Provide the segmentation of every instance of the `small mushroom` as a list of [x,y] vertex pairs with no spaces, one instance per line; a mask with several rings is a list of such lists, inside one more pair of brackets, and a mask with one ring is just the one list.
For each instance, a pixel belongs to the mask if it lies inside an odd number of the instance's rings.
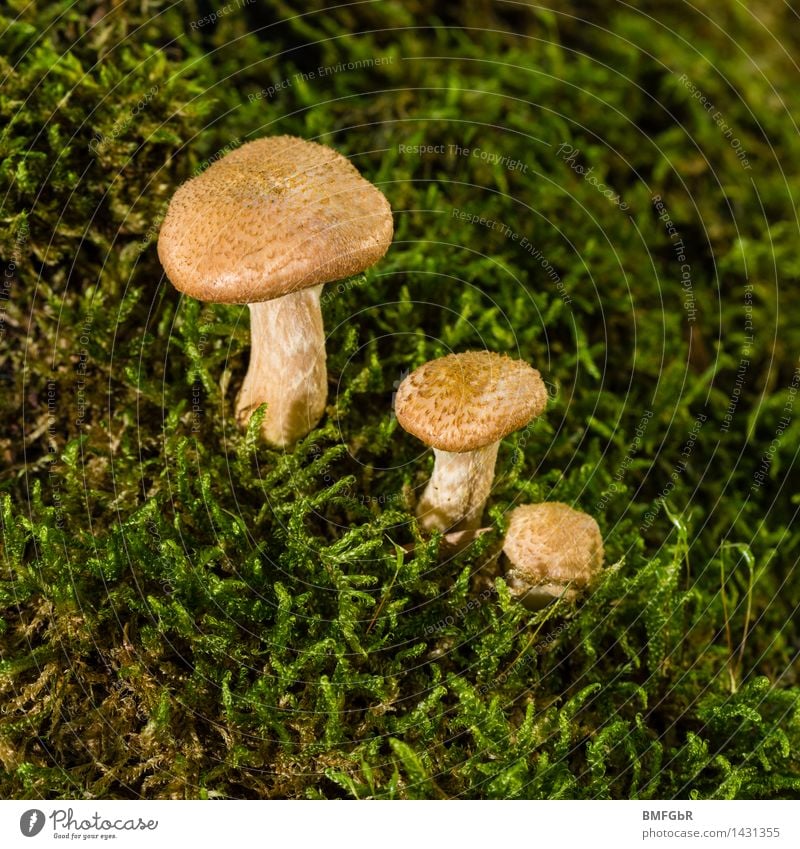
[[479,528],[484,505],[491,489],[500,440],[542,413],[547,401],[546,389],[538,371],[523,362],[500,354],[484,351],[448,355],[424,364],[405,378],[397,389],[395,411],[401,426],[433,449],[435,458],[433,474],[417,506],[417,515],[423,528],[428,531],[469,531]]
[[604,552],[600,530],[594,518],[563,503],[547,502],[517,507],[512,511],[503,550],[506,561],[506,579],[512,594],[531,610],[539,609],[561,596],[572,602],[581,591],[585,590],[602,567]]
[[251,359],[236,406],[236,418],[243,427],[259,404],[268,403],[262,435],[279,448],[290,445],[311,430],[323,415],[327,396],[326,354],[320,296],[323,284],[358,274],[383,257],[392,239],[393,223],[389,203],[379,190],[362,177],[348,159],[326,146],[289,136],[262,138],[239,147],[181,186],[173,196],[159,234],[158,253],[169,279],[178,290],[203,301],[249,304],[251,316]]

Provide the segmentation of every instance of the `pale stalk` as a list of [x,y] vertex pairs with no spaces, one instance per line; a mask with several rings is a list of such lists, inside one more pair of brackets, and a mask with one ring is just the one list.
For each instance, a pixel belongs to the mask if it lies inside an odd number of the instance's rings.
[[484,506],[492,487],[499,442],[469,452],[457,453],[434,449],[435,462],[432,476],[417,506],[417,516],[422,527],[427,531],[469,531],[479,528]]
[[265,302],[249,304],[251,319],[251,351],[249,368],[236,403],[236,418],[243,427],[259,404],[267,403],[267,409],[262,428],[264,439],[278,447],[290,446],[313,429],[323,415],[327,397],[327,378],[324,330],[320,304],[321,284]]

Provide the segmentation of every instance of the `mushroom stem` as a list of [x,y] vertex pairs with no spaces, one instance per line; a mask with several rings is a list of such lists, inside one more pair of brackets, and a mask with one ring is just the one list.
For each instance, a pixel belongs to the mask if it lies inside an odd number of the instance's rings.
[[236,420],[244,427],[256,408],[265,402],[268,406],[262,427],[263,438],[278,447],[287,447],[312,430],[323,414],[327,396],[327,378],[324,330],[320,302],[322,284],[270,300],[249,305],[251,316],[251,355],[249,367],[236,403]]
[[480,448],[462,453],[450,452],[433,448],[435,460],[432,476],[417,506],[417,516],[422,527],[427,531],[464,531],[477,529],[480,525],[483,509],[491,489],[499,445],[499,441]]

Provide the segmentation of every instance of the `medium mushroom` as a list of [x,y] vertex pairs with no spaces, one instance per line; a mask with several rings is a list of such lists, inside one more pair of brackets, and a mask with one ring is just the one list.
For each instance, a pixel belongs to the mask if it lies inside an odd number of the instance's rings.
[[602,567],[604,552],[600,530],[594,518],[563,503],[548,502],[517,507],[512,511],[503,550],[506,561],[506,579],[512,594],[530,609],[539,609],[561,596],[570,601],[586,588]]
[[435,458],[433,474],[418,504],[417,515],[423,528],[428,531],[456,531],[473,530],[479,527],[483,508],[491,488],[500,440],[542,413],[547,403],[547,391],[538,371],[523,362],[500,354],[484,351],[448,355],[424,364],[402,380],[396,394],[395,411],[400,425],[433,449]]
[[170,280],[178,290],[203,301],[248,304],[251,312],[251,359],[236,405],[236,418],[243,427],[259,404],[268,404],[263,426],[263,436],[274,445],[285,448],[310,431],[323,415],[327,396],[326,353],[320,297],[323,284],[360,273],[383,257],[392,239],[393,223],[389,203],[380,191],[361,176],[347,158],[325,146],[287,135],[259,139],[241,146],[180,187],[173,196],[159,234],[158,255]]

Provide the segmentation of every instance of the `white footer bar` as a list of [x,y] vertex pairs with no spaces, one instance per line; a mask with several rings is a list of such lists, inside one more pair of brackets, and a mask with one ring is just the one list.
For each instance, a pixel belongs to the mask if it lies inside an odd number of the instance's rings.
[[236,848],[245,847],[323,847],[327,849],[428,849],[432,847],[467,849],[505,849],[509,847],[590,847],[594,849],[626,849],[633,846],[654,847],[800,847],[800,801],[683,802],[513,801],[316,802],[310,801],[86,801],[57,802],[31,801],[0,801],[0,847],[84,844],[178,849],[183,846]]

